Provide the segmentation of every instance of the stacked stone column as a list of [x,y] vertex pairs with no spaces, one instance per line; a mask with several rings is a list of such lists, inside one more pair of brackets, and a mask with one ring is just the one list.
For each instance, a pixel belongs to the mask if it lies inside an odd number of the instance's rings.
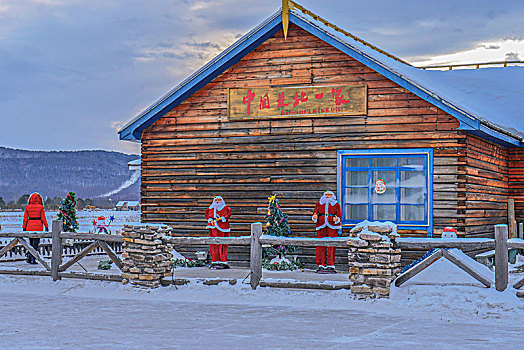
[[400,263],[401,257],[401,250],[396,247],[395,238],[398,237],[394,226],[386,226],[378,223],[376,224],[372,223],[365,225],[356,227],[351,231],[352,236],[356,238],[349,241],[349,251],[348,255],[349,265],[349,278],[352,283],[351,291],[356,298],[366,298],[389,297],[391,283],[401,271]]
[[155,288],[160,286],[160,280],[164,277],[172,276],[173,272],[172,260],[172,256],[169,245],[165,244],[162,239],[170,230],[166,228],[146,226],[130,226],[126,225],[122,231],[123,239],[123,251],[122,255],[124,268],[122,272],[123,284],[129,283],[136,286],[147,288]]

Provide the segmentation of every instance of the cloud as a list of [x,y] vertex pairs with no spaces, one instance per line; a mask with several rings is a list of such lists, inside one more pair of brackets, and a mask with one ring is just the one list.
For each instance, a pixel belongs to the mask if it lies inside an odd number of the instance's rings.
[[524,41],[513,40],[509,39],[499,39],[498,41],[485,43],[478,43],[474,48],[449,54],[423,57],[410,62],[416,66],[439,65],[465,63],[476,63],[497,62],[507,60],[519,60],[519,52],[524,53]]
[[505,60],[508,61],[520,61],[520,58],[518,53],[514,52],[510,52],[505,54]]

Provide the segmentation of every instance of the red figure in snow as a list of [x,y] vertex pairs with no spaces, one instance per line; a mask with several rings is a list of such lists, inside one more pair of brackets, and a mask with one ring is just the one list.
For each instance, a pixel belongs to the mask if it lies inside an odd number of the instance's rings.
[[[332,237],[338,237],[338,230],[342,227],[340,226],[341,218],[341,208],[339,203],[337,202],[336,197],[332,191],[326,191],[316,205],[313,214],[312,219],[316,224],[317,238]],[[336,248],[334,247],[316,247],[316,262],[318,266],[317,273],[336,273],[334,265]],[[327,251],[327,260],[326,257],[326,249]]]
[[[229,237],[230,227],[228,219],[231,217],[231,209],[226,204],[221,196],[215,196],[212,203],[206,211],[205,217],[206,217],[208,223],[206,227],[209,229],[209,237]],[[220,269],[229,268],[227,263],[228,245],[224,244],[217,245],[212,243],[210,246],[210,252],[212,263],[211,268]]]
[[[23,231],[43,231],[45,226],[45,230],[48,231],[48,224],[45,216],[45,212],[43,204],[43,200],[40,194],[35,192],[29,198],[28,203],[25,208],[24,212],[23,225]],[[38,238],[29,238],[31,246],[37,251],[40,239]],[[27,262],[31,264],[36,264],[36,258],[31,254],[27,252]]]

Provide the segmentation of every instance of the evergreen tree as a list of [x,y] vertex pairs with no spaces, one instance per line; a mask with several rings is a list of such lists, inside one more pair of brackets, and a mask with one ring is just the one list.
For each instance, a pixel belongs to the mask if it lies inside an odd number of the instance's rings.
[[0,209],[5,209],[7,205],[3,198],[4,197],[0,197]]
[[[268,211],[266,215],[266,223],[265,234],[276,236],[289,236],[291,233],[288,222],[288,216],[282,212],[279,202],[275,194],[267,199],[269,199]],[[276,255],[283,257],[287,254],[295,252],[296,248],[295,246],[276,245],[268,248],[265,248],[263,254],[265,258]]]
[[18,200],[16,204],[16,207],[19,209],[23,209],[28,204],[28,200],[30,195],[28,194],[23,194]]
[[63,232],[76,232],[79,226],[77,221],[76,214],[76,200],[75,193],[69,192],[64,200],[61,202],[59,210],[58,219],[63,220]]

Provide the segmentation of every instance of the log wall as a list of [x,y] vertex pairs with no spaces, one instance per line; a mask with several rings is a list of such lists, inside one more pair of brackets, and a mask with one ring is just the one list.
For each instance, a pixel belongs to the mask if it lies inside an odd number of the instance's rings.
[[[214,195],[222,195],[233,211],[231,221],[232,235],[247,235],[252,222],[263,221],[268,196],[276,192],[283,207],[298,208],[289,215],[293,235],[312,237],[316,232],[310,216],[315,203],[325,190],[336,190],[337,150],[395,148],[434,148],[434,233],[438,237],[445,226],[455,226],[461,235],[486,233],[481,227],[498,221],[503,209],[503,199],[508,190],[503,183],[505,175],[489,175],[491,165],[508,166],[497,160],[493,164],[483,159],[485,152],[493,152],[487,146],[456,128],[460,125],[456,119],[298,27],[291,24],[286,42],[280,32],[145,130],[142,135],[142,170],[141,193],[143,222],[162,222],[172,225],[180,235],[206,234],[204,214]],[[368,113],[364,116],[316,117],[242,121],[228,121],[227,89],[237,87],[317,86],[334,84],[368,84]],[[468,189],[481,191],[483,178],[488,178],[497,186],[492,191],[498,200],[493,201],[476,194],[467,194]],[[409,236],[426,236],[426,231],[404,231]],[[483,221],[479,210],[484,210],[491,217]],[[478,144],[474,150],[466,150],[470,144]],[[303,255],[311,261],[311,251]],[[479,216],[470,221],[468,214]],[[471,223],[476,229],[466,228]],[[483,207],[484,202],[494,205]]]
[[511,148],[509,151],[508,161],[509,161],[509,197],[515,199],[515,215],[518,222],[524,221],[524,148]]
[[466,176],[466,192],[464,195],[466,200],[465,221],[466,226],[465,231],[468,236],[493,238],[494,232],[493,225],[507,223],[507,204],[509,191],[508,180],[508,149],[470,134],[467,134]]

